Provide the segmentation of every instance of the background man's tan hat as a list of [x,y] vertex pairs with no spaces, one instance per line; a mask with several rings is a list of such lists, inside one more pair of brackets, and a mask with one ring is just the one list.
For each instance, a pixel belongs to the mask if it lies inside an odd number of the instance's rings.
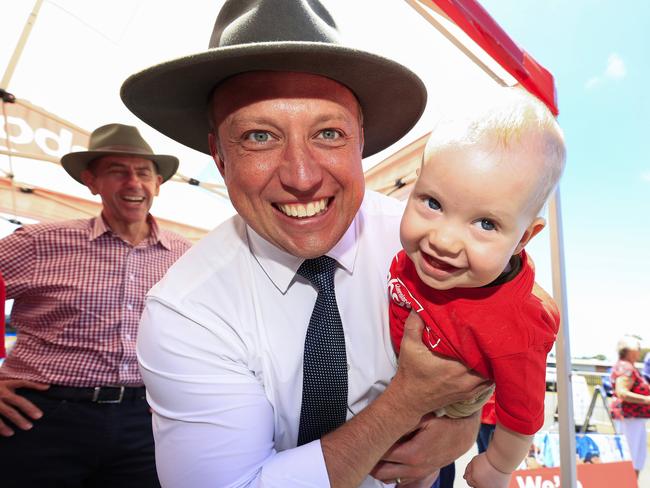
[[179,161],[176,157],[169,155],[160,155],[154,154],[151,148],[142,137],[136,127],[116,123],[104,125],[96,129],[91,133],[88,151],[73,152],[63,156],[60,162],[69,175],[82,184],[81,175],[91,161],[106,155],[117,155],[136,156],[151,160],[157,165],[158,171],[164,182],[173,176],[178,169]]
[[231,76],[245,72],[262,70],[306,72],[330,78],[348,87],[357,97],[363,110],[365,138],[364,156],[369,156],[396,142],[412,128],[420,117],[426,105],[426,88],[417,75],[397,62],[371,53],[343,46],[339,43],[337,26],[325,7],[318,0],[227,0],[219,13],[207,51],[159,64],[129,77],[121,88],[121,99],[135,115],[170,138],[204,153],[209,153],[207,138],[210,129],[206,113],[207,104],[214,87]]

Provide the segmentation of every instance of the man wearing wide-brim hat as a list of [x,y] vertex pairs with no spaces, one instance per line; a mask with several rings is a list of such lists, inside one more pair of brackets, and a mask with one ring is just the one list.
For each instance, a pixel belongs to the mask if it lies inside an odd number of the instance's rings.
[[184,238],[159,228],[149,210],[161,184],[175,173],[179,161],[173,156],[155,154],[135,127],[110,123],[92,132],[88,150],[66,154],[60,162],[68,174],[102,198],[102,215],[87,219],[26,225],[0,241],[0,271],[6,282],[8,300],[13,298],[12,323],[17,329],[17,342],[0,368],[0,459],[11,468],[3,471],[2,487],[81,486],[158,487],[150,413],[135,354],[135,344],[145,293],[190,246]]
[[[166,487],[253,486],[371,487],[425,480],[431,486],[439,469],[466,451],[475,440],[479,418],[457,421],[427,415],[453,399],[469,399],[483,384],[459,364],[432,356],[420,341],[422,325],[417,318],[409,322],[397,367],[388,332],[385,276],[393,254],[400,248],[398,227],[403,208],[399,202],[365,190],[361,160],[399,140],[415,124],[425,107],[426,91],[419,77],[393,60],[340,45],[335,21],[317,0],[227,0],[218,15],[208,51],[154,66],[130,77],[122,86],[122,99],[138,117],[176,141],[213,156],[238,214],[217,228],[191,250],[150,293],[141,322],[138,355],[154,414],[157,464],[162,483]],[[418,428],[417,434],[402,444],[399,439]]]

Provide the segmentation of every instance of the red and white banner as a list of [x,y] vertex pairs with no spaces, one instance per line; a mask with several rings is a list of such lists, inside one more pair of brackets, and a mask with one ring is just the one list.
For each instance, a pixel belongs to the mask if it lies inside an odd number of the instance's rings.
[[[637,488],[637,478],[631,461],[624,461],[620,462],[596,464],[577,464],[577,477],[576,488]],[[527,470],[518,470],[513,473],[508,488],[560,488],[560,467],[555,468],[543,468]]]
[[13,103],[1,102],[0,119],[0,154],[50,161],[58,163],[61,157],[69,152],[86,150],[89,138],[88,132],[24,100],[17,100]]

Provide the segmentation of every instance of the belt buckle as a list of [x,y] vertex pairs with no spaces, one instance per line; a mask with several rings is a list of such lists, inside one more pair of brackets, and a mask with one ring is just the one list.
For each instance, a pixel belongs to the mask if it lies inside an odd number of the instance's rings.
[[[100,404],[117,404],[122,402],[124,396],[125,386],[116,386],[115,387],[95,387],[93,392],[93,396],[91,401]],[[100,393],[102,388],[106,389],[110,388],[111,389],[119,389],[119,394],[117,398],[113,399],[103,400],[99,399]]]

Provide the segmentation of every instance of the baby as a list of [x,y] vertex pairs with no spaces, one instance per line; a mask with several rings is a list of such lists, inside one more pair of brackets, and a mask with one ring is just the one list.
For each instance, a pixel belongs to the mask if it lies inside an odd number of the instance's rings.
[[[561,129],[546,106],[523,89],[501,88],[475,111],[472,118],[455,117],[438,125],[427,142],[421,167],[402,220],[400,232],[403,249],[392,261],[389,278],[391,338],[398,353],[405,321],[411,311],[418,313],[424,322],[423,342],[435,353],[458,359],[484,377],[492,379],[495,385],[497,425],[487,451],[471,460],[464,477],[472,487],[507,487],[511,473],[526,456],[534,433],[543,425],[546,359],[555,339],[559,324],[559,312],[549,296],[534,283],[534,268],[524,249],[527,243],[545,227],[545,221],[540,215],[547,199],[559,180],[565,161],[565,147]],[[473,402],[465,402],[446,407],[442,413],[452,417],[467,416],[479,409],[492,393],[490,389]]]

